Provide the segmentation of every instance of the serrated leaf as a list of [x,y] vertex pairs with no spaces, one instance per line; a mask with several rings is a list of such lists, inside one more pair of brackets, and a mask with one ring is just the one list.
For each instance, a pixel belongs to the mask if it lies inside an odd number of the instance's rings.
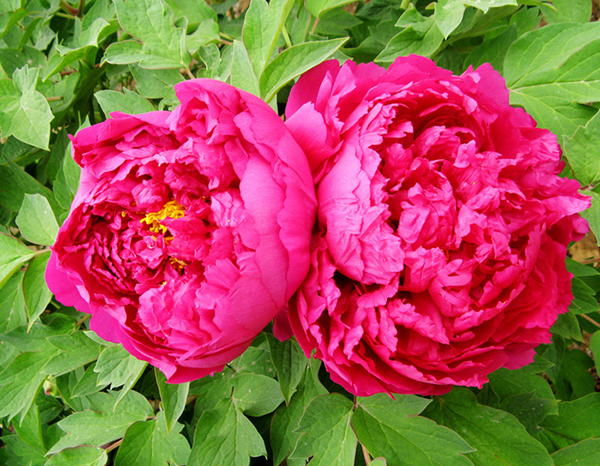
[[146,67],[180,67],[187,68],[191,58],[185,47],[185,28],[175,28],[174,23],[173,11],[161,0],[115,0],[116,11],[119,22],[124,30],[142,42],[141,53],[149,57],[140,61],[140,65]]
[[457,433],[430,420],[416,415],[428,404],[427,400],[414,396],[396,395],[397,399],[393,401],[387,394],[378,394],[367,398],[359,397],[357,400],[359,407],[353,415],[351,423],[360,443],[366,447],[372,455],[385,457],[391,464],[409,466],[416,465],[465,466],[474,464],[463,454],[475,451]]
[[233,466],[248,466],[251,457],[266,456],[267,452],[263,440],[254,426],[235,406],[231,400],[223,400],[216,408],[204,411],[197,424],[192,450],[188,462],[188,466],[219,466],[227,464]]
[[190,453],[190,447],[186,439],[179,432],[183,429],[183,424],[175,424],[173,430],[169,433],[166,426],[165,413],[161,410],[155,419],[148,421],[139,421],[131,425],[126,432],[115,459],[115,466],[163,466],[167,464],[185,464]]
[[47,286],[45,279],[45,272],[48,261],[50,257],[50,250],[33,258],[29,263],[23,279],[23,289],[28,316],[28,328],[30,329],[33,324],[40,315],[44,312],[52,297],[52,293]]
[[142,421],[153,415],[153,410],[146,398],[138,393],[131,391],[117,404],[119,392],[99,393],[88,396],[95,409],[82,412],[77,412],[60,421],[58,425],[67,434],[49,449],[48,454],[57,453],[67,448],[71,448],[84,444],[94,446],[99,446],[113,441],[122,437],[130,425],[138,421]]
[[289,339],[283,342],[280,341],[268,334],[268,339],[272,361],[277,371],[278,380],[284,399],[288,405],[291,398],[302,378],[309,361],[295,339]]
[[263,100],[269,102],[281,88],[286,84],[311,68],[324,61],[334,53],[345,43],[347,39],[335,39],[325,41],[309,42],[296,45],[286,50],[279,55],[270,63],[266,67],[260,77],[260,89]]
[[548,440],[547,446],[555,450],[563,448],[589,438],[600,436],[600,393],[592,393],[582,398],[569,402],[563,402],[559,404],[559,414],[547,416],[541,426],[545,430],[537,436],[544,437]]
[[170,384],[166,382],[166,377],[162,372],[155,368],[155,374],[161,398],[161,405],[165,415],[167,433],[171,433],[174,426],[175,426],[185,407],[189,390],[189,383],[175,384]]
[[32,250],[28,248],[20,241],[12,236],[6,234],[0,233],[0,287],[4,285],[9,278],[15,273],[22,264],[32,258],[35,254]]
[[356,448],[356,437],[350,425],[353,405],[351,401],[336,392],[326,395],[318,396],[311,401],[300,421],[297,432],[302,433],[290,458],[305,458],[314,455],[310,466],[353,466]]
[[242,42],[234,40],[233,45],[233,58],[231,70],[231,84],[234,86],[258,96],[260,96],[258,81],[255,73],[249,58],[247,50]]
[[64,450],[48,459],[44,466],[104,466],[108,460],[108,456],[106,450],[95,447],[83,446],[81,447],[68,449]]
[[55,217],[51,207],[47,199],[39,194],[25,194],[21,208],[17,217],[16,222],[24,238],[31,242],[42,245],[53,245],[59,228]]
[[116,91],[108,90],[99,91],[95,93],[95,97],[106,116],[117,111],[128,114],[139,114],[149,112],[156,110],[154,106],[145,98],[134,92],[124,89],[125,93],[124,94]]
[[596,438],[592,439],[586,439],[574,445],[566,447],[552,454],[552,458],[555,466],[597,466],[600,462],[600,439]]
[[583,186],[596,185],[600,180],[600,159],[595,152],[600,145],[600,115],[596,114],[584,127],[579,127],[572,137],[564,137],[563,142],[564,155],[572,170],[575,177]]
[[583,105],[600,100],[600,72],[595,64],[600,54],[600,23],[579,24],[570,23],[552,25],[527,33],[511,45],[505,58],[504,71],[508,87],[511,91],[511,104],[523,106],[536,120],[541,127],[547,128],[558,135],[560,140],[565,136],[571,136],[579,125],[585,124],[594,114],[596,109]]
[[288,455],[292,452],[301,433],[296,431],[303,414],[310,403],[317,396],[324,395],[328,393],[318,379],[318,372],[320,365],[320,361],[312,359],[310,362],[298,387],[298,391],[292,396],[289,406],[280,406],[273,417],[271,429],[271,445],[273,449],[273,461],[275,466],[281,464]]
[[508,463],[512,466],[535,466],[552,465],[552,461],[546,449],[538,442],[528,435],[523,425],[509,413],[481,405],[477,401],[475,395],[467,389],[455,387],[449,394],[436,398],[426,411],[426,415],[438,423],[451,428],[460,434],[467,443],[478,451],[466,454],[475,466],[504,466]]

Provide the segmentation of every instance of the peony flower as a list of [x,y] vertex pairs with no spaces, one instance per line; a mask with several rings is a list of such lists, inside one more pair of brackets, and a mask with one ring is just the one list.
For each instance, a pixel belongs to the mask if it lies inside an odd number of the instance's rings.
[[313,233],[310,273],[290,304],[290,325],[306,354],[322,359],[333,380],[354,394],[364,396],[380,392],[423,395],[444,394],[454,385],[483,386],[489,373],[501,367],[515,369],[532,362],[536,345],[550,342],[549,330],[559,314],[567,311],[572,295],[564,261],[568,243],[587,232],[587,223],[576,214],[590,206],[588,198],[578,193],[579,183],[558,177],[563,165],[555,134],[536,127],[536,122],[522,110],[509,107],[509,93],[502,78],[488,63],[457,76],[421,56],[399,57],[388,71],[374,64],[326,62],[303,75],[291,91],[286,113],[288,128],[307,154],[317,188],[318,224]]
[[49,286],[61,302],[92,314],[91,328],[106,340],[121,343],[131,354],[160,368],[172,383],[185,382],[221,370],[225,364],[241,354],[266,324],[284,307],[308,271],[310,237],[316,207],[312,180],[306,158],[279,117],[262,100],[226,84],[210,80],[191,80],[175,86],[181,105],[173,111],[136,115],[112,114],[114,118],[80,131],[73,140],[73,157],[82,168],[81,183],[69,216],[58,234],[46,275]]

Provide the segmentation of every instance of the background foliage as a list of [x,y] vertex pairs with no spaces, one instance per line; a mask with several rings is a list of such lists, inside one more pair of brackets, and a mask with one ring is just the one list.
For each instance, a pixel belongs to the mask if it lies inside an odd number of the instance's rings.
[[253,0],[248,3],[227,0],[210,4],[197,0],[0,0],[0,405],[0,464],[19,466],[278,465],[412,465],[507,465],[600,465],[600,398],[594,355],[600,355],[599,271],[567,258],[575,297],[569,313],[561,316],[553,328],[553,343],[539,347],[535,363],[516,371],[498,370],[481,390],[457,388],[443,397],[396,396],[353,397],[330,381],[318,362],[306,359],[295,341],[278,342],[267,328],[241,357],[229,364],[223,372],[188,384],[166,385],[164,375],[87,330],[87,316],[54,301],[42,277],[58,227],[66,217],[78,185],[79,169],[70,156],[70,138],[79,128],[102,121],[113,111],[138,113],[177,106],[172,85],[195,76],[220,79],[260,96],[282,114],[293,79],[328,57],[389,65],[399,54],[419,53],[458,73],[488,61],[505,76],[513,104],[524,107],[543,126],[558,134],[567,164],[563,175],[578,179],[594,203],[585,215],[600,238],[600,106],[600,24],[593,21],[591,0],[477,0],[373,0],[367,3],[344,0]]

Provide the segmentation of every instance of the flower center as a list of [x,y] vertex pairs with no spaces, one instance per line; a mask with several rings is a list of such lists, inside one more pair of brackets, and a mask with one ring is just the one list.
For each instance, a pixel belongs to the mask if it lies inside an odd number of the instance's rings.
[[165,234],[168,230],[167,226],[163,225],[161,221],[168,217],[168,218],[177,219],[182,218],[185,214],[185,208],[177,203],[175,200],[168,201],[160,211],[146,214],[146,216],[139,222],[148,224],[151,232]]

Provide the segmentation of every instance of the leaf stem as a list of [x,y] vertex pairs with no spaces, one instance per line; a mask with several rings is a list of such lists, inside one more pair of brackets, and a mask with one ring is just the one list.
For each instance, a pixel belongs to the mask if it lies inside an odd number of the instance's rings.
[[110,445],[106,448],[106,452],[109,452],[113,450],[121,445],[123,441],[123,439],[121,439],[117,441]]
[[188,67],[186,67],[185,70],[186,73],[190,79],[195,79],[194,75],[192,73]]
[[78,11],[77,16],[81,18],[83,17],[83,11],[85,7],[85,0],[80,0],[78,8]]
[[584,318],[584,319],[588,321],[599,328],[600,328],[600,323],[599,323],[595,320],[585,314],[580,314],[580,316]]
[[405,10],[408,9],[409,5],[411,4],[411,0],[402,0],[402,2],[400,6],[400,8]]
[[369,466],[371,461],[369,453],[366,447],[362,444],[361,444],[363,455],[365,462],[366,466]]
[[91,314],[87,314],[78,321],[77,320],[76,326],[79,327],[87,320],[91,317]]
[[76,16],[60,12],[56,12],[55,15],[61,17],[74,20],[75,18],[76,20]]
[[45,99],[49,102],[59,101],[64,99],[64,96],[51,96],[49,97],[45,97]]
[[590,264],[598,262],[600,262],[600,258],[595,258],[587,260],[579,261],[579,263],[584,264]]
[[319,18],[316,18],[316,19],[311,30],[311,34],[314,34],[318,25],[319,21]]

